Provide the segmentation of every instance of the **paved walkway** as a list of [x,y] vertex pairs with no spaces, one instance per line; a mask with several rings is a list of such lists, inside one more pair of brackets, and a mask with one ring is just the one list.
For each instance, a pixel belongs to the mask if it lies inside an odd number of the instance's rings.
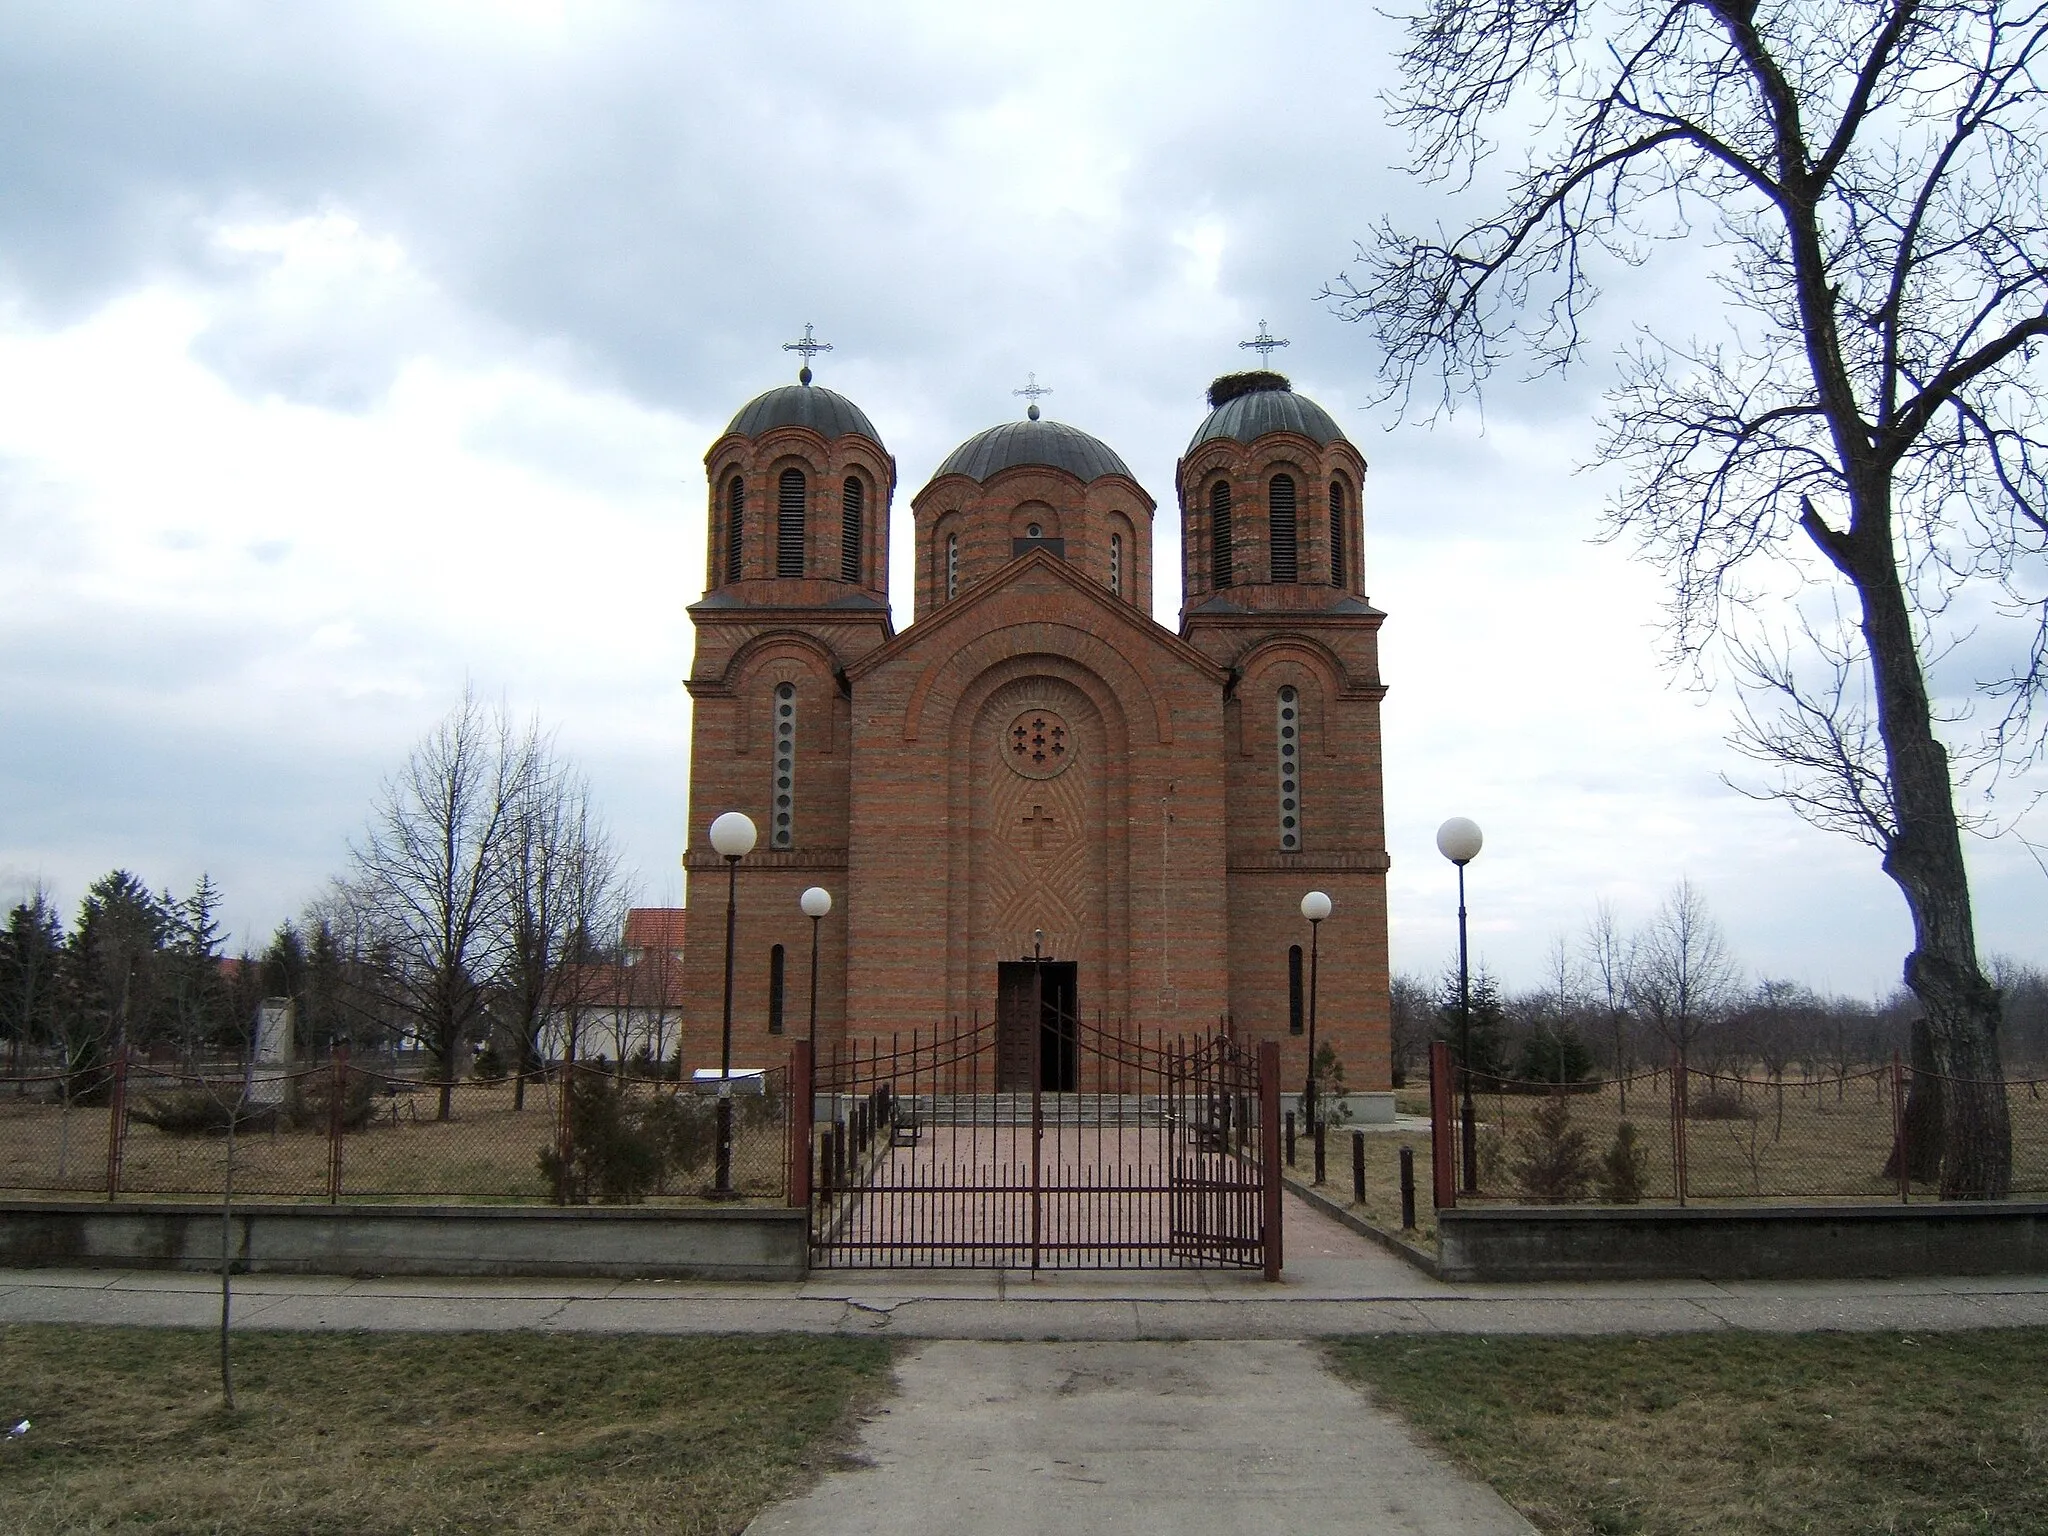
[[1416,1442],[1397,1419],[1324,1371],[1312,1347],[1299,1342],[1011,1343],[932,1341],[909,1348],[897,1364],[899,1392],[864,1425],[859,1448],[867,1466],[833,1474],[808,1494],[764,1513],[748,1527],[748,1536],[929,1536],[1112,1532],[1125,1536],[1210,1536],[1351,1531],[1421,1536],[1528,1536],[1533,1529],[1492,1490]]
[[[1440,1283],[1296,1200],[1287,1209],[1287,1270],[1277,1285],[1240,1271],[1009,1272],[821,1271],[802,1281],[766,1283],[520,1279],[490,1280],[243,1275],[234,1279],[235,1323],[247,1328],[410,1331],[528,1329],[601,1332],[842,1332],[929,1339],[1051,1340],[1298,1339],[1349,1333],[1454,1332],[1477,1333],[1684,1332],[1720,1329],[1939,1329],[2048,1324],[2048,1276],[1794,1283],[1678,1281],[1501,1285]],[[35,1269],[0,1272],[0,1320],[204,1327],[217,1321],[218,1280],[178,1272]]]

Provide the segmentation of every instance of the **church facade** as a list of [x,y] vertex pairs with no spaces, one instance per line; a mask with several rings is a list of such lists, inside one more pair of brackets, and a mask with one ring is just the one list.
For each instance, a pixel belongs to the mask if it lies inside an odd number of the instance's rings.
[[[1177,631],[1152,618],[1154,501],[1109,446],[1032,408],[963,442],[911,498],[916,549],[912,624],[894,629],[887,579],[896,464],[868,416],[809,371],[745,404],[706,455],[710,505],[709,589],[689,610],[695,630],[688,854],[693,916],[683,961],[686,1065],[718,1065],[724,974],[725,863],[708,846],[708,824],[728,809],[748,813],[761,838],[737,868],[734,1064],[771,1065],[810,1030],[812,923],[798,907],[806,887],[824,886],[834,905],[818,929],[817,1038],[820,1050],[1016,1010],[1016,967],[1029,960],[1046,1003],[1120,1030],[1206,1033],[1225,1021],[1241,1037],[1278,1039],[1289,1084],[1307,1071],[1305,1017],[1313,969],[1318,1038],[1334,1044],[1353,1094],[1388,1089],[1388,974],[1377,635],[1383,616],[1364,597],[1363,459],[1327,412],[1266,371],[1220,378],[1176,472],[1184,597]],[[1310,889],[1333,898],[1314,943],[1299,904]]]

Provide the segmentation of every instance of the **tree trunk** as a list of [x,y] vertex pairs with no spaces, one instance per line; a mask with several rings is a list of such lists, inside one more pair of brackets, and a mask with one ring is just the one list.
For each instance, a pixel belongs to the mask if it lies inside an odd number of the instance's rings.
[[[1939,1177],[1942,1161],[1944,1119],[1942,1084],[1937,1072],[1931,1034],[1924,1017],[1913,1021],[1910,1032],[1910,1078],[1904,1114],[1904,1132],[1908,1176],[1913,1182],[1932,1183]],[[1880,1177],[1889,1182],[1898,1180],[1901,1148],[1895,1144]]]
[[1828,551],[1854,580],[1862,606],[1862,629],[1869,653],[1895,826],[1882,866],[1905,897],[1913,922],[1916,945],[1905,961],[1904,980],[1924,1006],[1934,1068],[1943,1076],[1944,1132],[1940,1193],[1944,1199],[1997,1199],[2009,1194],[2011,1183],[2010,1127],[1997,1039],[2001,1000],[1978,968],[1968,878],[1963,858],[1947,753],[1933,732],[1924,675],[1893,550],[1888,483],[1851,489],[1855,504],[1851,532]]

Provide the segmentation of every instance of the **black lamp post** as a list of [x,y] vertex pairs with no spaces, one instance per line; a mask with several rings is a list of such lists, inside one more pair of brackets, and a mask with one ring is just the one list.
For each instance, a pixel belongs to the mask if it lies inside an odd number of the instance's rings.
[[808,1041],[811,1047],[810,1064],[810,1097],[815,1110],[815,1086],[817,1043],[816,1039],[820,926],[823,918],[832,910],[831,894],[822,887],[813,886],[805,890],[800,897],[800,909],[811,919],[812,931]]
[[721,1065],[717,1107],[717,1146],[713,1195],[732,1196],[733,1113],[731,1096],[732,1034],[736,925],[736,879],[738,862],[755,846],[758,831],[749,816],[733,810],[714,819],[708,833],[713,848],[728,864],[729,875],[725,944],[724,990],[721,1047]]
[[1476,1124],[1469,1059],[1470,1013],[1468,966],[1467,915],[1464,878],[1465,866],[1478,855],[1484,843],[1480,828],[1468,818],[1454,817],[1444,822],[1437,831],[1438,850],[1458,868],[1458,902],[1460,1018],[1459,1074],[1461,1089],[1462,1152],[1462,1177],[1464,1193],[1477,1192]]
[[1319,1123],[1320,1110],[1316,1077],[1316,1049],[1320,922],[1328,917],[1332,910],[1332,899],[1325,893],[1313,889],[1303,897],[1299,907],[1303,917],[1310,922],[1312,931],[1307,1033],[1308,1063],[1303,1100],[1303,1117],[1311,1135]]

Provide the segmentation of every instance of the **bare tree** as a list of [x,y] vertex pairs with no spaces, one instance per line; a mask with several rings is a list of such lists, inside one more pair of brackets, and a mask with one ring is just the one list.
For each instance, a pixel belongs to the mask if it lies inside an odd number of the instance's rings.
[[1498,210],[1457,234],[1409,238],[1383,226],[1359,273],[1330,290],[1344,315],[1375,326],[1395,390],[1436,374],[1447,401],[1523,346],[1546,368],[1577,358],[1598,261],[1642,262],[1661,239],[1716,253],[1731,320],[1725,340],[1642,341],[1612,395],[1603,457],[1630,470],[1608,524],[1669,573],[1673,651],[1689,659],[1756,610],[1755,561],[1776,558],[1794,582],[1840,580],[1852,618],[1825,639],[1868,687],[1807,686],[1796,667],[1763,669],[1788,710],[1750,742],[1783,767],[1793,808],[1874,840],[1915,925],[1903,977],[1925,1006],[1935,1059],[1950,1081],[1941,1190],[1950,1197],[1999,1197],[2011,1187],[2010,1133],[1997,1038],[2001,1001],[1979,966],[1949,747],[1937,732],[1928,674],[1944,612],[1970,582],[1987,588],[1971,617],[2017,616],[2019,665],[1977,683],[2006,706],[1988,749],[2007,764],[2030,761],[2043,746],[2034,709],[2048,675],[2048,608],[2035,577],[2048,543],[2048,420],[2039,383],[2048,328],[2048,137],[2041,77],[2048,13],[2036,0],[1803,0],[1765,9],[1742,0],[1594,4],[1571,0],[1426,0],[1410,23],[1398,111],[1428,172],[1469,175],[1500,109],[1536,96],[1556,109]]
[[1619,1087],[1621,1114],[1627,1113],[1627,1080],[1633,1065],[1628,1038],[1631,1021],[1629,1005],[1629,978],[1634,959],[1633,942],[1622,933],[1611,904],[1602,898],[1589,917],[1580,939],[1580,949],[1596,1004],[1601,1011],[1612,1046],[1612,1069]]
[[1635,959],[1629,974],[1629,996],[1640,1013],[1675,1050],[1681,1074],[1690,1065],[1701,1044],[1720,1019],[1721,1007],[1734,984],[1736,971],[1720,930],[1699,890],[1688,880],[1680,880],[1634,942]]
[[501,859],[496,1010],[501,1025],[514,1041],[517,1060],[514,1108],[523,1108],[528,1080],[544,1070],[542,1040],[551,1012],[562,1004],[578,944],[587,947],[587,934],[607,931],[622,898],[617,857],[602,819],[593,807],[587,780],[556,755],[551,742],[532,736],[532,758],[507,823],[505,857]]
[[416,747],[397,776],[386,782],[363,840],[350,846],[352,870],[341,888],[365,947],[383,960],[374,974],[413,1023],[440,1079],[439,1118],[449,1119],[459,1054],[483,1013],[486,983],[496,967],[512,823],[540,756],[537,732],[515,737],[501,709],[486,708],[467,690],[459,705]]
[[1392,979],[1390,1001],[1390,1047],[1393,1086],[1405,1086],[1413,1077],[1416,1063],[1426,1060],[1430,1041],[1435,1037],[1437,1026],[1436,1000],[1430,987],[1420,979],[1411,975],[1397,975]]

